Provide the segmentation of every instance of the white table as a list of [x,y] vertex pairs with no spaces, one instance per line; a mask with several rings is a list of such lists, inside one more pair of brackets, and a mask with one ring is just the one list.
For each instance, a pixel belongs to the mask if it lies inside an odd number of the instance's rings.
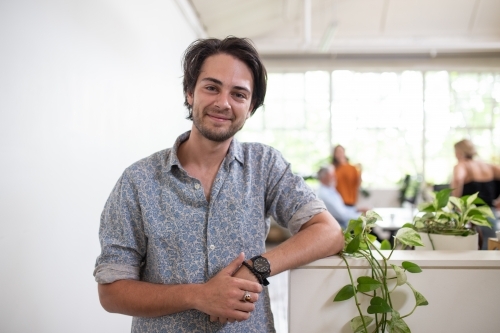
[[406,207],[381,207],[370,209],[380,215],[383,220],[381,221],[377,221],[377,224],[381,229],[389,231],[396,231],[402,227],[406,223],[412,223],[414,217],[418,210],[410,207],[404,208]]

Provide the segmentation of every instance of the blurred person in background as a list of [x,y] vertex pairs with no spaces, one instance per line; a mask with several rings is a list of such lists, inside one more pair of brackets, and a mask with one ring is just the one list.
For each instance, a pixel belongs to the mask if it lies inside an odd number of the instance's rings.
[[[495,181],[495,175],[500,178],[500,172],[499,167],[484,162],[476,158],[477,154],[474,144],[469,140],[465,139],[458,142],[454,145],[457,164],[454,166],[451,187],[453,196],[460,197],[464,195],[471,195],[479,191],[478,197],[485,201],[488,206],[493,208],[494,215],[495,214],[494,201],[498,196],[497,181]],[[497,216],[495,215],[495,220],[490,219],[491,229],[483,226],[478,226],[480,249],[487,250],[487,238],[496,238],[496,220]]]
[[320,182],[320,186],[318,190],[318,197],[324,202],[327,209],[330,213],[339,223],[344,230],[347,227],[348,223],[351,219],[357,219],[361,214],[367,210],[359,211],[353,206],[349,206],[345,205],[340,194],[336,189],[336,180],[334,168],[331,166],[325,166],[320,168],[317,174],[318,179]]
[[359,188],[361,184],[361,166],[354,166],[350,164],[348,159],[345,154],[344,146],[336,145],[333,151],[333,164],[335,168],[336,188],[342,198],[345,205],[354,207],[357,201]]

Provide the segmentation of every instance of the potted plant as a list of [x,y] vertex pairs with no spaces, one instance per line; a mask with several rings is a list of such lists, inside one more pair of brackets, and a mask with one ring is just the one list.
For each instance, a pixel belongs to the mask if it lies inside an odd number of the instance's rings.
[[[410,223],[402,227],[394,237],[394,246],[391,250],[391,244],[386,240],[381,243],[380,247],[375,245],[376,237],[370,233],[377,220],[381,220],[380,216],[372,211],[368,211],[365,216],[350,221],[344,233],[345,241],[345,246],[340,255],[346,265],[350,279],[350,283],[341,288],[334,298],[334,303],[354,298],[359,315],[350,320],[350,326],[353,332],[382,332],[394,332],[409,333],[410,329],[403,319],[412,314],[418,306],[423,306],[429,304],[424,296],[420,293],[408,282],[406,273],[417,273],[421,272],[420,266],[404,260],[400,266],[389,263],[393,250],[399,246],[422,246],[421,238]],[[415,298],[415,305],[412,311],[402,315],[394,308],[391,295],[396,288],[405,285],[410,288]],[[350,258],[363,258],[368,262],[370,269],[369,275],[358,277],[355,282],[349,264]],[[361,295],[367,296],[371,299],[365,311],[361,305],[368,303],[360,301]]]
[[478,193],[471,195],[466,195],[459,198],[451,195],[451,189],[444,189],[437,192],[433,201],[419,205],[419,213],[414,219],[414,227],[420,234],[424,246],[416,249],[433,250],[478,250],[478,235],[475,226],[484,226],[491,227],[488,218],[495,218],[491,210],[482,199],[478,198]]

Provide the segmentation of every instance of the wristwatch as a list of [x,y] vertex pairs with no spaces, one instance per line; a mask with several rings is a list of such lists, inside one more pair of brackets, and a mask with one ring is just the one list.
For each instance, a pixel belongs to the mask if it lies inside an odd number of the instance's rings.
[[249,264],[244,260],[242,264],[249,269],[252,274],[256,277],[260,284],[265,286],[269,285],[269,281],[267,279],[270,275],[271,271],[270,268],[270,264],[268,260],[262,256],[258,255],[249,260],[253,262],[253,266]]
[[253,257],[250,259],[253,263],[254,268],[261,276],[264,279],[270,276],[271,271],[270,266],[270,264],[268,260],[260,255]]

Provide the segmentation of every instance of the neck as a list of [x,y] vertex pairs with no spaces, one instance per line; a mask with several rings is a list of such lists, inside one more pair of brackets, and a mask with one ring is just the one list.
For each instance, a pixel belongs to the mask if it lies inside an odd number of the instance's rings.
[[185,142],[181,144],[178,150],[178,157],[181,164],[185,169],[189,165],[202,169],[210,169],[215,167],[218,168],[227,154],[232,138],[222,142],[218,142],[212,141],[202,136],[197,129],[193,126],[190,136]]

